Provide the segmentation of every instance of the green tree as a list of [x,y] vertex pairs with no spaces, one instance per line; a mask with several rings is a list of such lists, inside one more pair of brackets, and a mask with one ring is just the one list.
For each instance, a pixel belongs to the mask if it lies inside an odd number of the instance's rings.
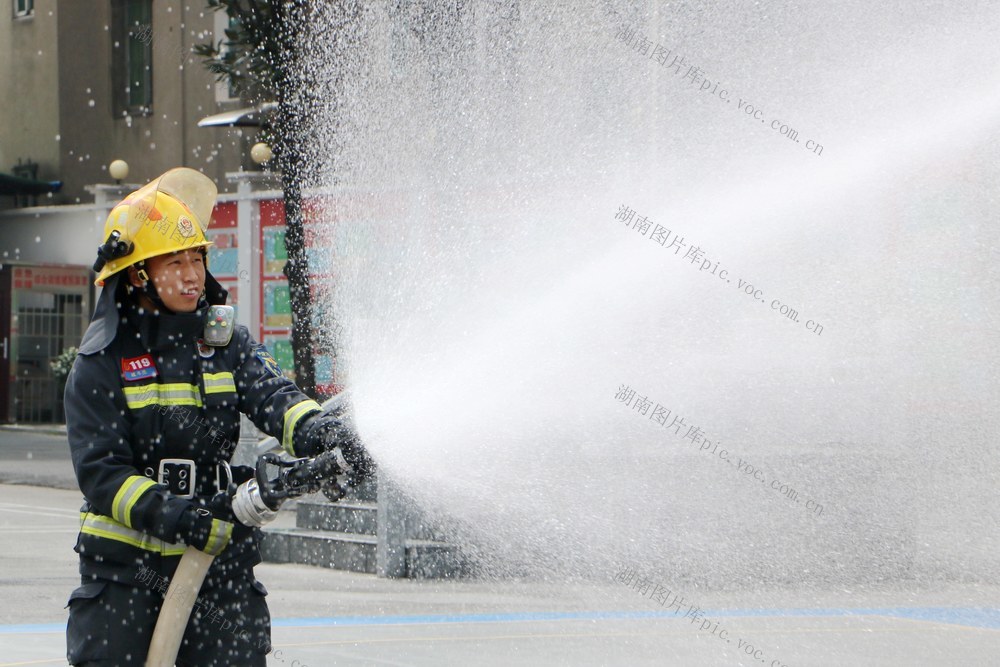
[[292,308],[292,340],[296,381],[303,391],[312,396],[316,395],[311,293],[302,216],[302,188],[308,173],[306,146],[307,121],[320,108],[314,83],[310,81],[310,70],[302,65],[304,38],[311,22],[315,24],[316,3],[305,0],[207,0],[209,9],[225,12],[230,20],[223,40],[195,45],[195,52],[220,81],[229,83],[247,103],[258,106],[266,102],[276,102],[277,106],[269,115],[262,128],[262,138],[271,145],[281,174],[286,218],[285,243],[288,257],[284,270],[289,285]]

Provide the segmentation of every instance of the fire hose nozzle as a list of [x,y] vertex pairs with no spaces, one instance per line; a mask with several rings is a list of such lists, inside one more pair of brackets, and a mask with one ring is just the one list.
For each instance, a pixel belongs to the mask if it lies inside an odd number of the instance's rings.
[[260,528],[274,520],[278,513],[275,509],[271,509],[263,499],[260,488],[256,479],[250,479],[238,487],[232,499],[232,510],[237,519],[244,525]]
[[[232,511],[238,521],[247,526],[259,528],[275,519],[281,505],[287,500],[321,490],[328,499],[335,502],[345,495],[348,475],[342,473],[348,466],[339,448],[325,452],[315,458],[284,461],[275,454],[266,454],[259,459],[254,477],[240,485],[233,494],[231,500]],[[278,476],[272,479],[267,476],[268,464],[279,467]]]

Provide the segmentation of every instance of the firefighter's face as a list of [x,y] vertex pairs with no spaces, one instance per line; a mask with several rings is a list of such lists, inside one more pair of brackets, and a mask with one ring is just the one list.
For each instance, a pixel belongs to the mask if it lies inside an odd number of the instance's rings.
[[198,249],[187,249],[182,251],[150,258],[145,261],[146,271],[156,288],[158,294],[166,306],[174,312],[194,312],[197,308],[200,297],[205,288],[206,272],[203,253]]

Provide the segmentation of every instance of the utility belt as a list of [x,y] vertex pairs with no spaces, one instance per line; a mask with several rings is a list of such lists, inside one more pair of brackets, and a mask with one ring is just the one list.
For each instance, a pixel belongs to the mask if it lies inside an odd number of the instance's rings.
[[226,491],[231,483],[239,484],[254,476],[254,468],[247,466],[230,466],[228,462],[224,461],[214,465],[210,464],[198,465],[194,460],[186,459],[169,458],[161,460],[157,472],[150,467],[146,467],[145,474],[167,488],[174,497],[190,499],[197,497],[210,497],[221,491]]

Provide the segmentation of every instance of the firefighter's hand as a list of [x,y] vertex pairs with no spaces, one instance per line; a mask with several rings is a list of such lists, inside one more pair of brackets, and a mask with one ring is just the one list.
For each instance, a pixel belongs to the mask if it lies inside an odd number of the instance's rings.
[[211,512],[213,516],[219,520],[233,524],[233,529],[231,540],[239,542],[244,539],[252,527],[240,522],[233,509],[233,499],[239,488],[232,483],[226,491],[220,491],[208,502],[207,507]]
[[324,447],[325,451],[335,450],[341,453],[337,458],[348,477],[348,486],[355,487],[374,476],[376,467],[374,462],[370,457],[357,436],[353,431],[346,433],[341,430],[326,442]]
[[374,473],[375,467],[374,463],[367,453],[348,419],[341,420],[329,415],[318,415],[312,419],[304,435],[304,441],[301,448],[296,442],[296,452],[310,456],[315,456],[325,451],[338,450],[341,454],[343,470],[354,479],[361,481],[368,478]]
[[194,510],[197,514],[188,544],[213,556],[218,556],[228,545],[232,536],[233,523],[215,518],[207,509],[201,508]]
[[356,438],[351,428],[340,420],[330,415],[322,414],[309,416],[300,438],[294,444],[294,449],[296,454],[303,457],[312,458],[342,443],[352,443]]

